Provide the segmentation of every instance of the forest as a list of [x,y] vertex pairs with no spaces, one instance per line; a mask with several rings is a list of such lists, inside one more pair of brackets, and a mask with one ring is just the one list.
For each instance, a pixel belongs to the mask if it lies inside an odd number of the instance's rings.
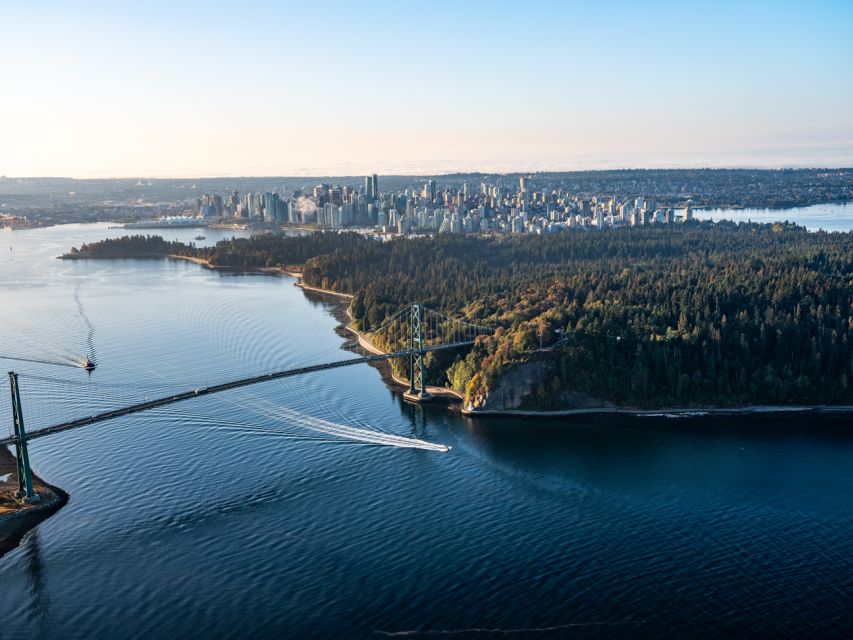
[[169,255],[187,256],[204,259],[212,266],[243,267],[247,268],[300,266],[310,258],[340,250],[353,248],[367,241],[364,237],[353,233],[316,233],[292,236],[269,233],[260,233],[247,238],[234,238],[220,241],[211,247],[201,247],[176,241],[167,241],[157,235],[133,235],[103,240],[74,248],[64,257],[163,257]]
[[62,258],[102,258],[121,257],[136,258],[145,257],[156,258],[168,255],[180,255],[193,256],[195,251],[194,247],[175,241],[166,241],[161,236],[139,235],[131,235],[84,244],[79,249],[74,247]]
[[465,395],[465,402],[475,408],[482,405],[505,374],[520,363],[541,362],[543,373],[521,406],[533,409],[571,408],[581,398],[640,408],[730,406],[765,404],[853,404],[853,233],[812,233],[791,224],[693,222],[685,225],[572,232],[540,236],[488,237],[449,235],[378,242],[350,234],[316,234],[299,238],[272,236],[222,242],[212,249],[189,249],[201,257],[265,264],[303,264],[305,284],[354,295],[350,309],[357,327],[369,332],[407,303],[418,301],[431,308],[495,328],[494,335],[481,337],[467,354],[432,354],[427,358],[429,383],[448,384]]

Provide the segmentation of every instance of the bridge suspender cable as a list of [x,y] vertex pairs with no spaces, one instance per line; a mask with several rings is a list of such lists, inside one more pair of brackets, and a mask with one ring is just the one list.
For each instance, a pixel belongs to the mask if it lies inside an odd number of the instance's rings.
[[[423,325],[424,312],[457,323],[461,322],[435,313],[416,304],[406,307],[381,324],[377,329],[388,326],[410,314],[409,348],[383,354],[378,354],[273,372],[204,387],[143,402],[50,426],[26,434],[24,430],[17,376],[14,372],[9,374],[12,385],[13,411],[15,419],[15,433],[14,437],[0,438],[0,446],[14,445],[18,447],[19,458],[26,468],[22,470],[24,476],[29,476],[29,464],[26,449],[27,441],[89,425],[206,395],[288,377],[324,370],[409,356],[414,368],[411,376],[413,390],[420,386],[421,395],[425,392],[423,356],[429,352],[455,348],[473,344],[475,336],[460,335],[448,343],[424,344]],[[462,323],[476,328],[482,333],[492,330],[467,323]],[[33,494],[30,486],[27,495]]]

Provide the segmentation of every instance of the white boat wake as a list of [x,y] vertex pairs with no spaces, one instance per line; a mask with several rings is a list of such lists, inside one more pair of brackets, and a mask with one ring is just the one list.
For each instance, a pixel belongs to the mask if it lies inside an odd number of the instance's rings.
[[320,433],[349,440],[371,444],[445,452],[451,450],[447,445],[434,443],[418,439],[385,432],[353,427],[306,415],[285,407],[275,405],[265,400],[268,406],[262,407],[253,406],[252,409],[263,416]]

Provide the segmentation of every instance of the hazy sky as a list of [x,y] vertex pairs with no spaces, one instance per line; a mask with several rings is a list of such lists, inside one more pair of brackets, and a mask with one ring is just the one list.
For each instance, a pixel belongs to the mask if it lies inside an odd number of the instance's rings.
[[0,174],[15,176],[56,175],[80,177],[401,173],[669,166],[853,166],[853,1],[774,2],[536,1],[257,2],[69,2],[0,0]]

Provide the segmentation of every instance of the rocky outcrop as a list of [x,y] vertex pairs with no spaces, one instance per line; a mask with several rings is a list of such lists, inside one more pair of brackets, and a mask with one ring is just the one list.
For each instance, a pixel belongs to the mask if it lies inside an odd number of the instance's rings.
[[34,504],[24,504],[14,498],[14,493],[17,489],[17,470],[15,458],[6,448],[0,446],[0,557],[19,543],[25,533],[40,523],[67,502],[68,495],[58,488],[48,484],[37,476],[33,475],[33,486],[36,493],[42,500]]
[[473,397],[469,409],[490,411],[514,409],[520,407],[525,397],[532,393],[538,385],[548,379],[548,374],[551,368],[550,363],[542,361],[534,361],[516,365],[501,375],[494,387],[489,389],[485,396],[480,395]]

